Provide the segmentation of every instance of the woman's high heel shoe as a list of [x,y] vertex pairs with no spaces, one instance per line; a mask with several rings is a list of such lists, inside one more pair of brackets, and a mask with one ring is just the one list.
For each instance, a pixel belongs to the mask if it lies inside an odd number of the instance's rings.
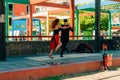
[[53,59],[55,58],[50,55],[49,56],[49,57],[49,58]]

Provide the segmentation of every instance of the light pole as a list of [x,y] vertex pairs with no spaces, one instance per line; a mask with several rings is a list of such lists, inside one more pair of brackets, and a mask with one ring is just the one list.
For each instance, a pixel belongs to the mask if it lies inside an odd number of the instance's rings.
[[101,1],[99,0],[95,0],[95,52],[100,52],[100,3]]
[[4,0],[0,0],[0,61],[2,61],[6,60],[6,47],[5,44],[6,46],[5,37],[5,4]]

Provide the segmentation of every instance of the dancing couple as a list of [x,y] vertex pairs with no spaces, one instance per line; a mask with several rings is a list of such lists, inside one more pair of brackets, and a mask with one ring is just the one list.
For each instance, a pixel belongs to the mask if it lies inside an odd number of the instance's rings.
[[[66,46],[69,41],[69,32],[70,30],[73,31],[73,27],[72,29],[68,23],[67,19],[64,19],[64,24],[60,26],[59,24],[60,20],[59,19],[55,19],[52,23],[51,28],[53,31],[53,35],[51,39],[50,45],[50,49],[49,58],[53,59],[54,57],[52,55],[54,51],[56,52],[61,46],[62,50],[60,54],[60,57],[63,57],[63,53],[66,49],[67,53],[68,51],[67,49]],[[61,33],[60,37],[59,38],[59,33]]]

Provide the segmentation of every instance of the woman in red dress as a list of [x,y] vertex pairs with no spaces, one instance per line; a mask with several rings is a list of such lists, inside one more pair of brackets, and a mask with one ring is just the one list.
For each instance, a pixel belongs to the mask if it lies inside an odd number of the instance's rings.
[[59,37],[59,30],[60,32],[59,27],[59,19],[55,19],[52,23],[51,27],[53,31],[53,35],[51,39],[50,45],[50,49],[49,58],[53,59],[55,57],[52,57],[52,55],[54,51],[55,50],[56,50],[57,45],[60,44],[61,44]]

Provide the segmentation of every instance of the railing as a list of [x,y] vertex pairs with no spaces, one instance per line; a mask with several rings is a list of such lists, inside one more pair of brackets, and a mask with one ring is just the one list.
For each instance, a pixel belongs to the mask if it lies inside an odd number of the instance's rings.
[[[6,36],[7,39],[8,37],[8,41],[47,41],[51,40],[51,37],[53,36]],[[95,36],[70,36],[70,40],[95,40]],[[104,37],[104,39],[111,39],[109,38],[111,37],[108,36]]]

